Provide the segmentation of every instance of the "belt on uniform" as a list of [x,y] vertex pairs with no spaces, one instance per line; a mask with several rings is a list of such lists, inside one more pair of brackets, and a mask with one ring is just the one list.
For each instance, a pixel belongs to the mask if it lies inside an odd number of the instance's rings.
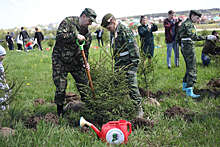
[[184,41],[182,40],[191,40],[192,42],[192,39],[190,38],[183,38],[180,40]]
[[130,52],[126,51],[119,54],[120,57],[123,56],[130,54],[128,53]]

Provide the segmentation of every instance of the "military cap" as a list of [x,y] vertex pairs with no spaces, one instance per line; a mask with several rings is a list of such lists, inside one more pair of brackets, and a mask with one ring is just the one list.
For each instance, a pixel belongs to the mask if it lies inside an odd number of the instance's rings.
[[96,15],[95,11],[90,8],[85,8],[85,10],[81,13],[83,13],[93,21],[93,22],[97,23],[96,20],[97,15]]
[[101,25],[102,27],[106,27],[110,24],[111,18],[114,18],[114,16],[110,13],[106,14],[102,19]]
[[202,15],[200,12],[193,10],[190,11],[190,16],[193,14],[198,16],[201,17]]

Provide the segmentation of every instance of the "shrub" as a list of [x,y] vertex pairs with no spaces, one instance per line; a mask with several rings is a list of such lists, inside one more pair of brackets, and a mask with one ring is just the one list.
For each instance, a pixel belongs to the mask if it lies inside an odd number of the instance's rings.
[[100,125],[112,120],[116,120],[124,118],[125,119],[129,119],[133,118],[136,110],[134,104],[130,98],[129,95],[129,90],[124,70],[121,70],[117,72],[114,72],[111,67],[113,63],[112,63],[110,58],[106,58],[108,57],[106,56],[97,61],[96,60],[96,64],[91,65],[91,73],[93,81],[95,92],[95,96],[93,99],[91,91],[88,87],[88,95],[86,99],[85,108],[85,109],[81,111],[81,115],[83,116],[90,121],[94,123],[100,124]]

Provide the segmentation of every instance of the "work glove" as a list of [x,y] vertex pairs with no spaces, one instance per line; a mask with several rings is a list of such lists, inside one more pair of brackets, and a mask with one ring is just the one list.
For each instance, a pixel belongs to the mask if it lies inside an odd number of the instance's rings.
[[84,63],[83,66],[83,67],[90,71],[90,66],[88,62],[87,62],[86,66]]
[[206,39],[209,40],[217,40],[217,37],[214,35],[207,35]]

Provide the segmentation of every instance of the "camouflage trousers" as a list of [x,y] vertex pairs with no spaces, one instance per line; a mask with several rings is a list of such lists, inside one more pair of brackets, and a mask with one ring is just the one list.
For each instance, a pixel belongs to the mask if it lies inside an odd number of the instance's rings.
[[[141,105],[142,99],[142,98],[139,91],[137,77],[137,70],[138,68],[134,66],[130,66],[124,69],[126,72],[126,76],[128,87],[130,92],[129,93],[130,98],[134,100],[135,104],[137,107]],[[117,66],[116,69],[117,72],[117,69],[121,67]]]
[[56,64],[58,63],[54,60],[53,59],[52,69],[53,67],[53,72],[52,74],[54,83],[56,87],[55,98],[55,103],[60,105],[64,104],[65,98],[65,94],[67,86],[67,77],[68,73],[70,73],[74,79],[76,84],[76,86],[80,94],[81,98],[82,102],[83,101],[86,95],[85,85],[88,85],[88,81],[85,70],[83,67],[77,66],[78,65],[73,66],[62,64]]
[[186,70],[185,75],[183,79],[183,82],[187,83],[187,87],[193,87],[196,82],[197,75],[196,66],[196,58],[195,49],[193,45],[193,42],[188,40],[181,43],[181,51],[184,58],[184,59],[186,66]]

